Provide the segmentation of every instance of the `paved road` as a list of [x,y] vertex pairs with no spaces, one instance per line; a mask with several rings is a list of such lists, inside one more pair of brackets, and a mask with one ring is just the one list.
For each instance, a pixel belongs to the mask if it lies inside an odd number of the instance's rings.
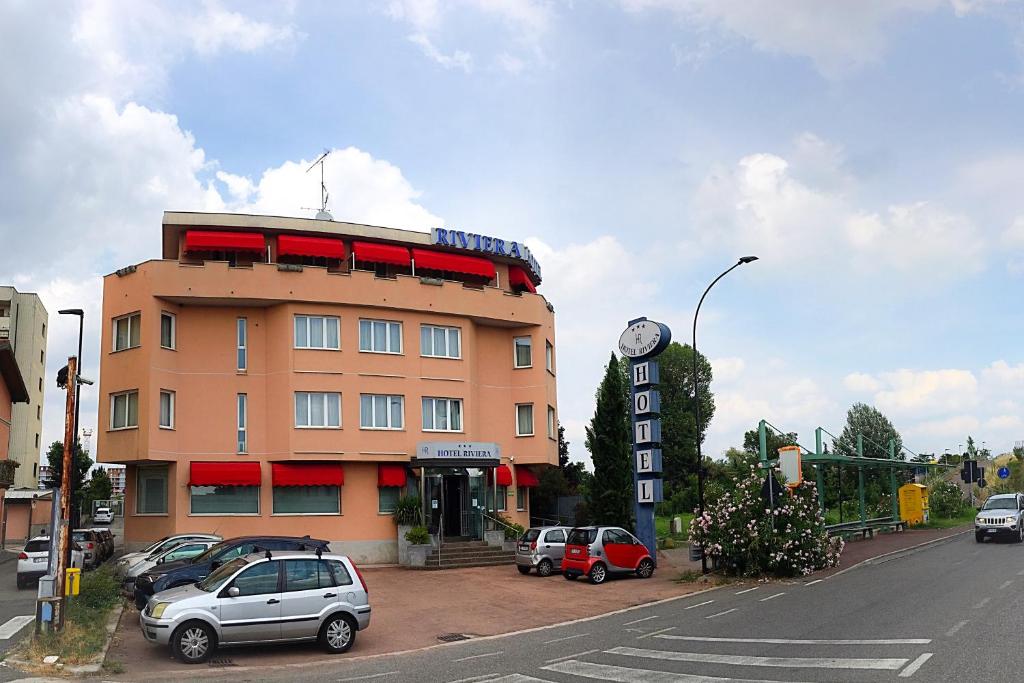
[[31,588],[19,589],[16,584],[17,562],[17,552],[0,551],[0,657],[19,641],[18,635],[33,619],[35,611],[36,591]]

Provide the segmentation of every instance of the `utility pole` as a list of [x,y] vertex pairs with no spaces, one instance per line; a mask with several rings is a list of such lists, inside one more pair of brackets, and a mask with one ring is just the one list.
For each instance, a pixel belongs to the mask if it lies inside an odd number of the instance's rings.
[[73,459],[77,436],[75,432],[76,396],[78,385],[78,375],[77,358],[73,356],[68,358],[66,391],[65,434],[62,463],[62,480],[60,506],[60,523],[57,530],[58,536],[56,540],[57,558],[54,580],[55,590],[55,610],[53,624],[55,630],[59,630],[63,627],[65,614],[65,590],[66,570],[69,564],[71,546],[72,484]]

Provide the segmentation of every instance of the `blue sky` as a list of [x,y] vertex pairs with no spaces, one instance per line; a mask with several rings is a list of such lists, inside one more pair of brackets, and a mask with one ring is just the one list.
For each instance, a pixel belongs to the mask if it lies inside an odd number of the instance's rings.
[[[100,275],[159,254],[159,223],[162,210],[221,210],[303,215],[317,202],[317,186],[304,167],[325,148],[334,149],[327,170],[335,218],[426,230],[439,224],[529,241],[547,276],[541,290],[557,307],[560,414],[578,459],[601,368],[627,319],[645,314],[670,324],[679,340],[688,340],[693,308],[704,286],[742,254],[761,256],[720,283],[702,310],[699,346],[715,364],[718,405],[706,452],[719,455],[762,417],[807,437],[820,424],[838,433],[851,402],[871,402],[889,415],[916,452],[955,448],[970,433],[999,452],[1024,438],[1024,364],[1019,296],[1024,270],[1024,205],[1018,185],[1023,174],[1024,34],[1018,5],[990,0],[904,0],[824,3],[807,0],[607,0],[599,2],[524,0],[399,0],[379,3],[79,2],[40,10],[23,0],[0,1],[0,93],[9,104],[0,115],[0,236],[0,279],[42,294],[49,310],[80,304],[91,313],[85,365],[98,371]],[[52,320],[51,371],[74,348],[73,324]],[[60,396],[48,392],[43,443],[60,438]],[[89,396],[82,424],[95,422],[96,396]],[[77,245],[67,256],[53,252],[62,239]]]

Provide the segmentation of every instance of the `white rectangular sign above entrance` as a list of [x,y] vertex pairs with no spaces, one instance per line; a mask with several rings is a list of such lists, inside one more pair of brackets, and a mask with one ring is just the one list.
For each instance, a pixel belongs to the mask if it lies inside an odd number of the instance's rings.
[[419,442],[417,446],[417,459],[444,460],[494,460],[500,458],[500,448],[498,444],[493,442]]

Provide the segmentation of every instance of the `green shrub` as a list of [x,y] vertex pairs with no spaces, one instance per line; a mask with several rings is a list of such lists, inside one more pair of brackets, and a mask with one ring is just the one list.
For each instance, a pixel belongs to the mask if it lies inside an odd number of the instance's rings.
[[503,523],[504,536],[506,540],[516,540],[522,536],[525,532],[525,527],[516,523],[501,513],[496,513],[496,518]]
[[394,512],[394,519],[397,524],[402,525],[406,525],[417,526],[421,524],[421,499],[415,495],[401,495],[397,501]]
[[415,526],[408,531],[405,535],[405,538],[409,543],[419,545],[429,544],[431,541],[429,532],[424,526]]
[[959,517],[971,508],[959,486],[949,481],[942,481],[932,486],[929,495],[929,507],[930,515],[948,519]]

